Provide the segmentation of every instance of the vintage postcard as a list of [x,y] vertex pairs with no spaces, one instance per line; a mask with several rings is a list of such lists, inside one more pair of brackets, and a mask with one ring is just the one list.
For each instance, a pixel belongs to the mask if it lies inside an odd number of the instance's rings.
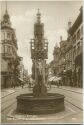
[[77,124],[83,124],[83,2],[82,0],[76,1],[77,0],[69,1],[68,0],[62,1],[29,1],[17,1],[8,0],[4,1],[0,1],[1,12],[0,13],[0,63],[1,67],[0,71],[1,91],[0,97],[1,103],[1,124]]

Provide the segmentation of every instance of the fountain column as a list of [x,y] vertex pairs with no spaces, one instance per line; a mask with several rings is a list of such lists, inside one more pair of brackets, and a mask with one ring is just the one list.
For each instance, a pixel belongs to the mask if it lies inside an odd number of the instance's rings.
[[31,42],[31,57],[35,62],[35,83],[36,83],[33,89],[33,92],[34,96],[40,97],[44,97],[42,96],[46,97],[47,93],[47,89],[45,85],[45,61],[47,58],[48,48],[47,50],[48,46],[48,42],[46,42],[46,40],[44,38],[44,25],[45,24],[41,23],[41,15],[39,11],[39,9],[37,15],[37,20],[35,24],[34,25],[34,38]]

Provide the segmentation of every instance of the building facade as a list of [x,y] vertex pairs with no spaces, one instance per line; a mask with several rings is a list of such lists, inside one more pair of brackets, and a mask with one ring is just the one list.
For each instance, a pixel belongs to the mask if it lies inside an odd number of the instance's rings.
[[54,74],[58,75],[57,74],[62,77],[63,81],[63,85],[73,86],[78,87],[82,87],[83,81],[82,83],[82,78],[83,70],[82,72],[83,67],[82,65],[83,59],[82,61],[83,49],[83,24],[82,15],[83,11],[81,7],[80,12],[77,18],[72,26],[71,27],[71,22],[68,22],[68,35],[67,40],[63,41],[61,36],[60,42],[59,53],[58,51],[58,47],[55,47],[54,50],[54,58],[53,62],[55,63],[54,66],[55,64],[55,69],[53,69],[57,72]]
[[14,79],[17,79],[18,73],[17,66],[19,65],[19,61],[20,59],[17,54],[18,47],[17,45],[17,41],[15,31],[11,26],[10,18],[8,12],[6,8],[5,15],[4,13],[3,18],[1,22],[1,44],[0,42],[1,46],[1,53],[0,51],[1,55],[1,87],[4,88],[10,87],[15,85],[16,84],[18,83],[14,81],[16,80]]
[[82,64],[83,60],[81,59],[83,59],[82,54],[83,56],[83,9],[81,6],[80,11],[80,12],[77,18],[72,26],[69,30],[69,32],[68,30],[69,36],[72,41],[73,48],[72,49],[72,54],[73,52],[72,57],[72,66],[73,80],[73,85],[78,87],[82,87],[82,83],[83,85],[82,81],[82,77],[83,71],[82,72],[83,67]]
[[67,83],[65,82],[66,76],[65,74],[66,70],[66,66],[65,62],[66,64],[65,56],[65,52],[66,48],[67,40],[62,40],[62,36],[61,35],[60,42],[60,50],[59,63],[59,76],[63,77],[62,78],[63,83],[61,83],[65,85]]
[[[65,56],[65,71],[66,77],[65,84],[69,86],[72,86],[72,69],[73,71],[72,67],[73,69],[72,64],[72,58],[73,50],[72,52],[73,49],[72,40],[70,36],[68,34],[67,42],[66,43]],[[70,23],[70,22],[69,21],[69,23]]]
[[58,75],[59,69],[59,58],[60,48],[56,45],[54,48],[53,56],[54,58],[54,68],[53,66],[54,70],[53,68],[54,71],[53,71],[55,75]]

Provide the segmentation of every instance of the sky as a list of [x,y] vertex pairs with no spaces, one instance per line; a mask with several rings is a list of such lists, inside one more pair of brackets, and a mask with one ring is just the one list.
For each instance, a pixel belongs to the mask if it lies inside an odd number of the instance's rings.
[[[18,55],[22,57],[23,57],[23,62],[25,69],[29,69],[28,70],[29,75],[31,72],[32,62],[31,58],[30,43],[30,39],[34,38],[34,24],[36,21],[36,16],[38,8],[40,9],[41,15],[41,22],[44,23],[44,35],[46,39],[48,39],[49,44],[48,47],[48,58],[47,63],[48,63],[53,60],[53,51],[55,46],[58,45],[59,47],[60,37],[61,35],[62,37],[62,39],[65,40],[67,39],[67,33],[68,25],[68,21],[71,21],[72,23],[73,24],[77,17],[79,13],[79,10],[82,4],[82,2],[80,1],[45,1],[47,2],[41,1],[22,1],[18,2],[12,1],[13,2],[9,1],[7,3],[8,14],[9,12],[11,23],[12,23],[12,27],[15,29],[16,33],[18,48]],[[2,2],[1,7],[1,17],[3,17],[4,12],[5,14],[6,3],[4,2]]]

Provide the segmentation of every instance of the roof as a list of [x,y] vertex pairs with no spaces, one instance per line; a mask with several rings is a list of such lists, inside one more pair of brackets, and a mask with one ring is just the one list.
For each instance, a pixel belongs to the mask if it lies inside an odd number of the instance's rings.
[[81,6],[80,12],[77,18],[72,26],[69,30],[68,33],[70,33],[72,35],[77,29],[80,25],[82,23],[83,11],[82,7]]

